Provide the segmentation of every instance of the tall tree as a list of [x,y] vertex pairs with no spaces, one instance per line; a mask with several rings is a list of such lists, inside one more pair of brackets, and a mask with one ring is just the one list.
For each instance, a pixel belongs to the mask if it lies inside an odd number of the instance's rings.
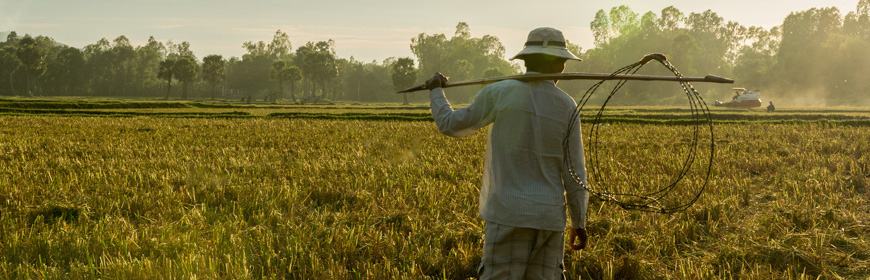
[[294,90],[295,92],[295,84],[301,80],[302,78],[301,71],[298,67],[294,66],[289,66],[287,70],[287,77],[286,75],[287,80],[290,84],[290,90],[291,100],[294,104],[296,102],[295,95]]
[[447,37],[443,34],[426,35],[425,33],[421,33],[416,37],[411,39],[411,49],[417,59],[419,70],[424,73],[430,75],[433,73],[441,71],[442,72],[447,73],[443,63],[448,60],[446,57],[446,53]]
[[230,88],[244,93],[247,99],[253,99],[253,96],[269,89],[271,85],[269,78],[271,64],[276,60],[290,60],[294,57],[290,52],[292,47],[288,35],[280,30],[277,30],[274,35],[272,41],[268,44],[262,41],[255,42],[249,41],[242,44],[242,47],[248,52],[239,60],[228,62],[227,73],[227,84]]
[[8,44],[17,44],[17,41],[20,39],[17,33],[18,32],[12,31],[7,35],[6,42]]
[[268,51],[273,59],[288,59],[290,55],[292,50],[292,46],[289,37],[287,33],[283,32],[279,28],[275,33],[272,41],[268,45]]
[[176,60],[174,59],[168,58],[160,62],[160,66],[158,74],[158,78],[167,80],[167,91],[164,100],[168,100],[171,92],[171,87],[172,81],[175,77],[175,69]]
[[304,77],[311,88],[309,96],[313,99],[317,99],[316,93],[319,87],[321,94],[320,98],[325,98],[327,94],[327,83],[338,75],[337,63],[334,50],[334,40],[316,42],[309,42],[296,50],[296,59]]
[[106,38],[102,38],[95,43],[85,46],[83,51],[86,61],[86,73],[89,84],[89,92],[93,95],[102,95],[112,92],[112,86],[110,77],[112,73],[113,61],[111,50],[111,43]]
[[203,79],[207,81],[211,88],[211,99],[213,100],[215,97],[215,87],[225,79],[226,71],[226,62],[221,55],[210,55],[205,57],[204,56],[202,67],[202,75]]
[[272,100],[283,98],[283,82],[289,80],[290,70],[290,63],[283,60],[279,60],[272,63],[269,75],[269,78],[278,82],[278,91],[277,96],[272,96]]
[[503,73],[498,68],[494,67],[488,67],[484,72],[483,78],[489,78],[503,76]]
[[46,70],[44,66],[45,54],[45,50],[41,49],[34,38],[30,37],[29,35],[25,35],[25,37],[19,40],[16,55],[27,78],[27,85],[26,89],[28,94],[33,94],[35,87],[36,79],[40,77]]
[[638,14],[633,11],[626,5],[622,5],[617,7],[612,8],[609,14],[610,23],[611,23],[612,34],[615,34],[617,37],[623,34],[629,34],[637,30],[637,28],[639,25],[639,18]]
[[602,9],[595,13],[594,20],[590,24],[590,28],[593,32],[594,40],[596,46],[601,47],[608,43],[613,36],[609,15]]
[[63,50],[59,53],[55,59],[47,64],[47,70],[45,76],[45,81],[51,92],[55,95],[81,95],[85,89],[85,82],[82,70],[85,64],[84,56],[82,52],[76,48],[72,47],[63,47]]
[[148,39],[146,45],[135,48],[136,56],[135,63],[136,67],[135,74],[137,78],[136,82],[136,86],[141,94],[145,96],[159,96],[162,83],[157,76],[160,68],[160,62],[165,58],[166,52],[165,46],[161,43],[155,40],[153,36]]
[[190,58],[195,64],[196,60],[196,57],[192,50],[190,50],[190,42],[184,41],[178,44],[173,44],[170,40],[167,44],[169,52],[169,57],[173,58],[182,57],[186,57]]
[[734,65],[734,78],[738,81],[745,87],[758,89],[770,85],[770,77],[775,76],[774,69],[776,62],[775,54],[778,47],[779,28],[775,27],[768,30],[758,27],[751,27],[747,29],[746,39],[754,41],[749,45],[743,46]]
[[188,91],[189,85],[197,76],[197,66],[196,62],[193,58],[186,56],[181,56],[176,61],[173,67],[173,71],[176,79],[182,83],[183,87],[181,99],[186,100],[188,96]]
[[[396,90],[399,90],[413,86],[417,79],[417,70],[414,66],[414,60],[408,57],[400,58],[392,65],[392,74],[391,76],[393,84]],[[408,97],[409,93],[403,93],[403,105],[409,105]]]
[[870,0],[860,0],[855,11],[848,13],[844,21],[843,28],[844,33],[870,42]]
[[[837,88],[838,84],[830,81],[838,81],[842,79],[831,79],[830,75],[833,69],[831,62],[835,60],[832,55],[837,53],[841,38],[839,34],[841,26],[839,9],[833,8],[820,9],[814,8],[804,11],[792,13],[785,19],[782,29],[782,37],[777,59],[776,73],[780,76],[781,85],[784,89],[792,92],[803,91],[809,88],[813,88],[832,93],[841,93]],[[810,59],[812,58],[825,58],[823,59]]]
[[16,55],[17,51],[16,47],[11,44],[0,46],[0,81],[5,82],[7,86],[0,87],[0,91],[8,90],[9,95],[15,95],[15,91],[14,82],[15,82],[14,75],[16,71],[21,65]]
[[[504,59],[505,49],[497,37],[489,35],[485,35],[481,37],[473,37],[467,23],[461,22],[457,24],[454,36],[449,39],[443,34],[428,35],[423,33],[412,39],[411,49],[417,59],[419,71],[425,75],[418,76],[418,80],[427,77],[427,73],[442,72],[456,79],[468,79],[483,76],[487,68],[495,67],[504,73],[515,73],[519,71]],[[459,88],[448,92],[457,100],[469,100],[477,88]]]
[[130,89],[136,81],[138,77],[134,76],[135,65],[136,61],[136,53],[129,40],[126,36],[122,35],[113,40],[113,45],[108,55],[111,62],[111,68],[108,77],[111,81],[112,94],[123,95],[130,95]]
[[245,99],[254,100],[254,96],[268,89],[270,85],[269,76],[270,67],[273,60],[265,49],[265,44],[256,44],[252,45],[248,42],[242,45],[248,50],[248,53],[242,56],[241,60],[232,61],[232,63],[228,63],[227,74],[227,86],[241,93]]
[[676,30],[680,28],[685,20],[685,15],[674,6],[670,6],[665,8],[661,11],[660,25],[663,29],[670,30]]
[[[328,92],[327,87],[328,83],[338,75],[337,60],[335,50],[335,41],[331,39],[327,41],[320,41],[316,43],[314,49],[316,52],[316,59],[318,66],[316,69],[315,80],[320,85],[321,91],[324,96],[328,96]],[[332,90],[332,97],[334,100],[336,92]]]

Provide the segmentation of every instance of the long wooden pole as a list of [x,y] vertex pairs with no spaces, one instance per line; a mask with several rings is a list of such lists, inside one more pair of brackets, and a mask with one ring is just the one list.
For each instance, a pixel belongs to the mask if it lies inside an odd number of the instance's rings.
[[[443,88],[471,85],[488,84],[510,79],[522,81],[551,80],[629,80],[652,81],[674,81],[697,82],[726,83],[734,83],[734,80],[712,75],[708,75],[704,77],[687,77],[661,76],[639,75],[631,75],[621,74],[615,75],[599,73],[559,73],[555,74],[531,74],[497,77],[455,82],[442,85]],[[404,93],[425,90],[425,84],[414,87],[397,92],[398,93]]]

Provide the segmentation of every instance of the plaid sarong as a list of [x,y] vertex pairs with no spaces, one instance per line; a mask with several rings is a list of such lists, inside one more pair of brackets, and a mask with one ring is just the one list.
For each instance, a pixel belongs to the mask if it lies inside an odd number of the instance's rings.
[[480,279],[564,279],[563,268],[564,232],[560,232],[507,226],[487,221],[485,226],[484,249],[482,260],[478,270]]

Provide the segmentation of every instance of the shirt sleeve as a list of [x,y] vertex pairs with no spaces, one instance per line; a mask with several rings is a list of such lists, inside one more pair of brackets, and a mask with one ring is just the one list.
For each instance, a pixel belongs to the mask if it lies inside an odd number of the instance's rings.
[[430,100],[431,112],[436,124],[441,132],[446,135],[454,137],[465,137],[471,135],[476,130],[493,122],[495,117],[493,109],[494,105],[489,95],[489,87],[486,87],[475,95],[473,103],[466,107],[454,110],[451,107],[445,96],[442,88],[436,88],[430,91]]
[[587,184],[587,175],[585,165],[585,157],[583,149],[579,116],[574,125],[569,136],[569,151],[574,170],[579,178],[582,178],[583,185],[577,183],[571,175],[570,171],[566,162],[563,172],[563,182],[572,228],[585,228],[587,223],[585,223],[588,205],[589,194],[585,187]]

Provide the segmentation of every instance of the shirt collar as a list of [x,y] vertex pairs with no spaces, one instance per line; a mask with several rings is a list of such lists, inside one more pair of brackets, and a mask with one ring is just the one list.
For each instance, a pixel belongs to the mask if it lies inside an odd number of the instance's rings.
[[[541,74],[543,73],[532,71],[528,71],[524,74],[526,75],[531,74]],[[544,81],[551,83],[555,85],[555,81],[553,80],[541,80]]]

